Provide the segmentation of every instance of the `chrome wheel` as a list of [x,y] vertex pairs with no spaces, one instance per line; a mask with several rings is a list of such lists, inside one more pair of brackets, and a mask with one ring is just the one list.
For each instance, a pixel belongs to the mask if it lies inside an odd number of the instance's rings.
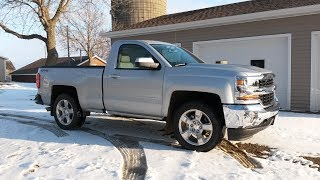
[[73,108],[71,104],[68,100],[63,99],[59,101],[56,106],[56,115],[58,120],[62,125],[66,125],[66,126],[71,124],[74,117],[74,112]]
[[191,109],[183,113],[179,120],[179,131],[183,139],[188,143],[195,146],[200,146],[206,144],[210,139],[213,133],[213,126],[210,119],[203,111],[195,109]]

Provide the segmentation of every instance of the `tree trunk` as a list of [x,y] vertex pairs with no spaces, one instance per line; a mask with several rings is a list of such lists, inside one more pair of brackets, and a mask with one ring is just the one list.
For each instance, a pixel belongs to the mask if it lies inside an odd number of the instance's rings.
[[58,53],[56,49],[56,40],[55,27],[53,26],[54,27],[50,27],[46,30],[47,34],[47,40],[46,44],[47,50],[47,59],[45,65],[48,66],[53,66],[57,64],[58,57]]

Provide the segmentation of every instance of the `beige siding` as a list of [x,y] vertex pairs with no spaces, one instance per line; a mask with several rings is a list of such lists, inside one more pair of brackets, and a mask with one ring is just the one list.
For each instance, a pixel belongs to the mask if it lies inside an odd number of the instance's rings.
[[[164,41],[174,43],[181,43],[183,47],[191,51],[193,50],[193,42],[213,40],[245,37],[252,36],[270,35],[292,33],[292,64],[291,107],[292,110],[308,111],[310,106],[311,57],[311,31],[320,31],[320,22],[319,24],[320,14],[316,15],[312,15],[279,19],[253,22],[222,26],[218,27],[212,27],[197,29],[163,33],[131,37],[120,39],[133,39],[156,40]],[[114,41],[118,39],[113,39]]]

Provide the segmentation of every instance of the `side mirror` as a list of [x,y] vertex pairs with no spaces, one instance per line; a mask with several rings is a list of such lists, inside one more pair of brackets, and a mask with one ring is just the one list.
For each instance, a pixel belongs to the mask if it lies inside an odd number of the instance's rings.
[[141,67],[151,69],[158,69],[160,64],[159,63],[155,63],[153,59],[150,57],[140,57],[142,58],[137,58],[135,61],[135,63],[137,67]]

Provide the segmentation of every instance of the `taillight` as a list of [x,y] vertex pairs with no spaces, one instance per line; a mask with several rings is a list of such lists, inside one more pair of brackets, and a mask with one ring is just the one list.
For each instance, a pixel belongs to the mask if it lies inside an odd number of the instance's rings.
[[41,80],[40,76],[41,77],[39,73],[37,73],[36,76],[36,85],[39,90],[41,84],[40,83],[40,78]]

